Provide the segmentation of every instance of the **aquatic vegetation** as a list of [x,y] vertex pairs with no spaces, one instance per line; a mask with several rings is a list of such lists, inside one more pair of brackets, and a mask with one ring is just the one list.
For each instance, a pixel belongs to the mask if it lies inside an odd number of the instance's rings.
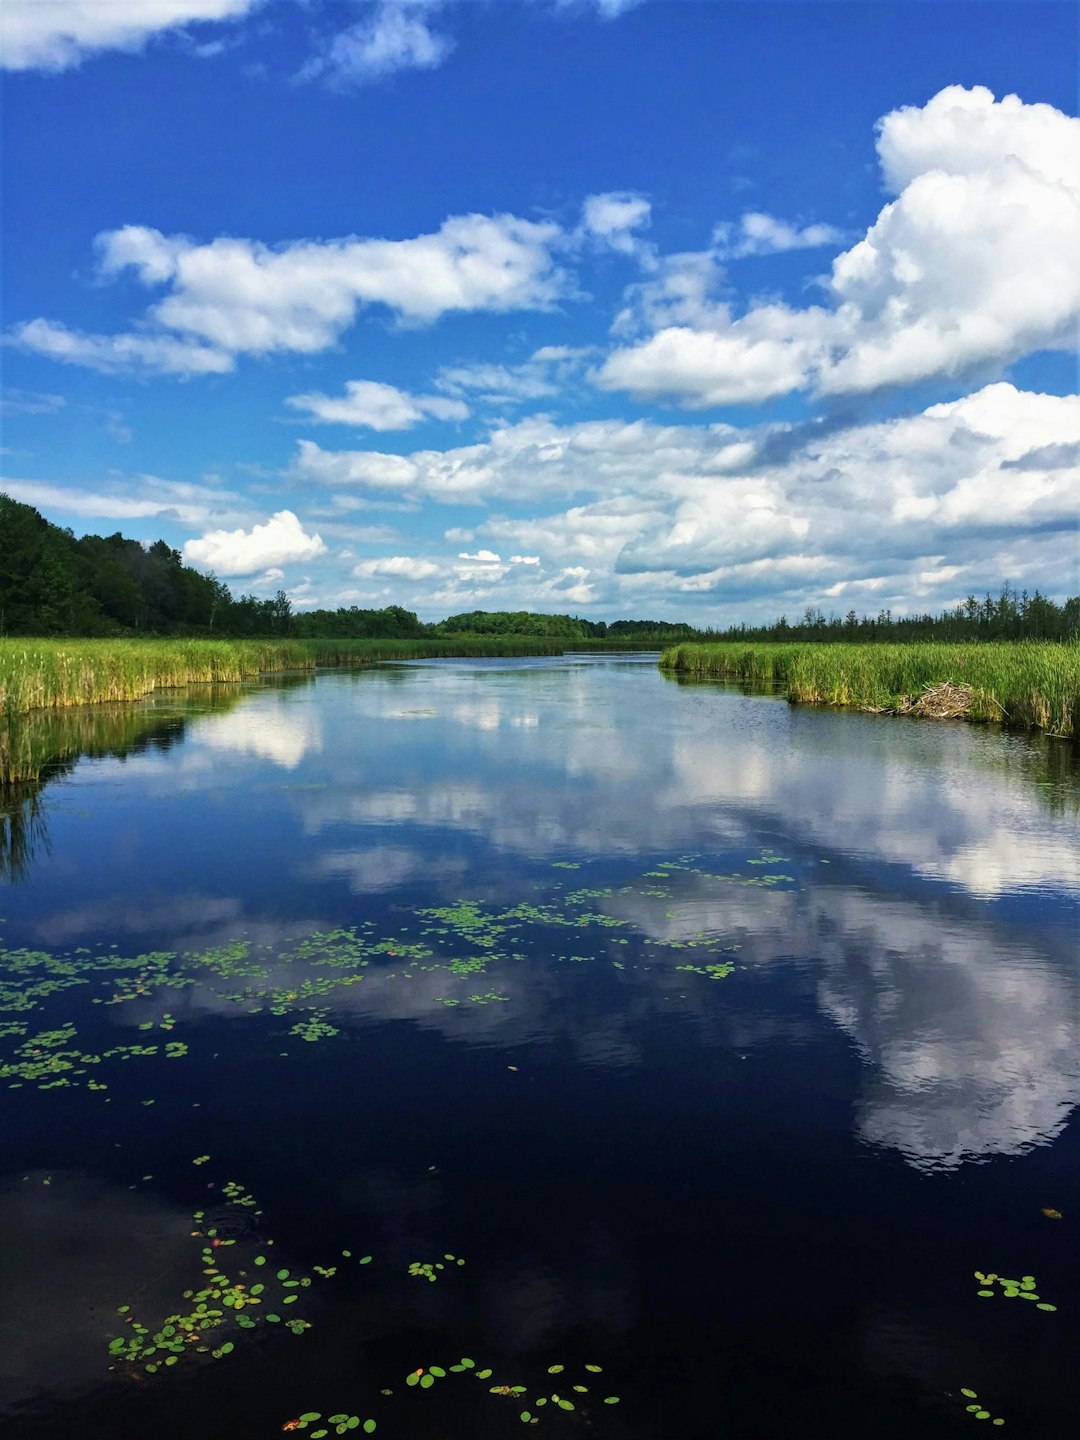
[[966,1411],[978,1420],[991,1420],[993,1425],[999,1427],[1003,1426],[1005,1422],[1003,1418],[991,1416],[991,1412],[985,1408],[978,1400],[976,1392],[969,1388],[961,1388],[960,1394],[972,1403],[967,1403]]
[[[330,1426],[337,1435],[344,1435],[356,1430],[361,1430],[365,1434],[373,1434],[377,1427],[376,1420],[368,1418],[361,1422],[360,1417],[343,1412],[327,1416],[325,1425],[311,1432],[311,1440],[320,1440],[331,1433]],[[320,1412],[306,1412],[294,1420],[288,1421],[281,1427],[285,1431],[303,1431],[324,1419]]]
[[[976,1292],[980,1298],[993,1298],[999,1294],[1005,1298],[1018,1298],[1035,1303],[1038,1310],[1055,1313],[1057,1306],[1041,1300],[1036,1288],[1035,1278],[1030,1275],[1024,1275],[1018,1280],[1002,1277],[994,1272],[983,1272],[975,1271],[974,1276],[982,1287]],[[995,1284],[1000,1287],[1000,1291],[993,1289]]]
[[460,1267],[465,1265],[465,1260],[449,1253],[443,1255],[442,1261],[428,1262],[413,1261],[408,1268],[408,1274],[414,1277],[427,1279],[431,1283],[435,1283],[438,1278],[437,1272],[445,1271],[447,1264],[453,1264]]
[[676,965],[675,970],[696,973],[717,980],[725,978],[732,974],[735,968],[734,962],[722,962],[701,966],[690,964]]
[[[539,1424],[546,1407],[550,1405],[552,1415],[557,1411],[573,1412],[588,1406],[591,1399],[590,1388],[585,1379],[602,1373],[602,1366],[590,1363],[568,1374],[568,1365],[557,1363],[547,1367],[547,1376],[566,1376],[565,1380],[556,1381],[558,1388],[546,1393],[546,1380],[530,1386],[517,1382],[498,1382],[488,1386],[488,1394],[512,1400],[523,1407],[518,1416],[525,1424]],[[434,1365],[414,1369],[406,1376],[405,1385],[412,1390],[429,1391],[450,1375],[468,1375],[485,1383],[495,1376],[491,1366],[480,1366],[470,1357],[463,1357],[457,1362],[448,1366]],[[604,1405],[620,1404],[620,1396],[610,1395],[601,1398]]]
[[[470,1356],[461,1356],[458,1361],[414,1367],[405,1377],[405,1389],[419,1395],[431,1392],[454,1376],[465,1377],[485,1385],[490,1395],[513,1402],[519,1408],[519,1417],[524,1423],[536,1425],[546,1416],[562,1412],[588,1412],[597,1401],[607,1406],[620,1404],[619,1395],[593,1395],[591,1386],[604,1367],[593,1363],[572,1367],[559,1363],[549,1366],[543,1380],[531,1385],[514,1382],[487,1383],[495,1379],[494,1367],[478,1363]],[[319,1411],[309,1410],[283,1424],[283,1431],[308,1431],[312,1425],[320,1427],[310,1431],[310,1440],[322,1440],[334,1430],[339,1435],[360,1429],[369,1435],[378,1428],[375,1418],[360,1422],[359,1415],[342,1411],[325,1416]],[[387,1397],[394,1395],[392,1388],[382,1387],[380,1394]],[[549,1377],[558,1377],[553,1390]]]
[[299,1021],[291,1027],[290,1034],[296,1035],[308,1042],[314,1042],[340,1033],[340,1029],[326,1021],[325,1017],[328,1012],[324,1009],[317,1011],[312,1011],[308,1019]]
[[[203,1284],[182,1291],[182,1303],[156,1327],[141,1322],[130,1303],[115,1307],[126,1332],[110,1340],[107,1351],[113,1362],[152,1375],[198,1356],[219,1360],[234,1352],[239,1335],[269,1324],[300,1336],[312,1325],[301,1313],[287,1312],[285,1307],[298,1304],[314,1282],[312,1274],[283,1267],[272,1270],[263,1249],[271,1248],[275,1241],[258,1233],[262,1214],[253,1195],[239,1182],[229,1180],[219,1187],[225,1206],[214,1211],[197,1210],[193,1213],[191,1237],[198,1244]],[[231,1266],[227,1264],[228,1253],[244,1242],[260,1246],[260,1253]],[[324,1281],[337,1274],[337,1266],[314,1266],[313,1271]],[[202,1155],[191,1163],[201,1165],[210,1158]]]
[[[881,713],[956,716],[1067,737],[1080,734],[1080,642],[1029,641],[976,644],[914,643],[910,644],[782,643],[681,643],[662,652],[660,668],[680,676],[735,680],[747,684],[783,688],[791,702],[834,705]],[[942,704],[943,688],[962,704]]]
[[[512,1004],[512,992],[504,986],[475,987],[476,978],[496,968],[506,972],[530,953],[580,965],[602,959],[619,971],[648,955],[651,969],[664,956],[692,953],[693,959],[674,968],[715,980],[728,978],[736,969],[730,956],[740,947],[704,932],[677,939],[641,935],[633,921],[594,907],[596,900],[618,895],[649,899],[652,887],[640,880],[621,887],[585,887],[566,894],[493,908],[471,899],[409,912],[408,922],[389,935],[371,920],[313,933],[290,945],[255,944],[244,936],[200,950],[121,954],[116,946],[80,947],[66,953],[0,947],[0,1017],[0,1051],[0,1083],[61,1090],[80,1085],[93,1092],[109,1092],[109,1070],[116,1065],[185,1059],[193,1042],[175,1013],[177,996],[196,986],[216,1003],[249,1017],[265,1015],[291,1020],[286,1034],[308,1044],[335,1040],[343,1029],[331,1012],[336,998],[374,973],[385,984],[439,971],[449,983],[429,1001],[434,1006]],[[95,1048],[79,1036],[93,1014],[88,1006],[124,1007],[139,1006],[133,1026],[143,1038]],[[730,885],[767,887],[796,882],[777,872],[714,874],[687,856],[664,864],[662,873]],[[59,1007],[62,996],[80,988],[88,1005]],[[767,850],[747,865],[778,865],[785,858]],[[572,933],[573,950],[560,943]]]

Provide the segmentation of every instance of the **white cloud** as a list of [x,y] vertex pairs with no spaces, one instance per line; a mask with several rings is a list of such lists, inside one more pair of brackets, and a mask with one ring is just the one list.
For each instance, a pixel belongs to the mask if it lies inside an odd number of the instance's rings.
[[676,482],[663,514],[626,544],[618,559],[619,569],[706,576],[711,589],[750,578],[729,572],[750,561],[808,561],[817,568],[819,585],[856,574],[910,570],[916,557],[967,550],[983,536],[1069,528],[1080,506],[1080,468],[1018,471],[1009,465],[1049,438],[1066,444],[1080,439],[1080,399],[1024,393],[1001,382],[958,401],[931,407],[917,416],[863,425],[804,440],[790,455],[770,460],[770,448],[785,432],[762,435],[752,463],[718,483]]
[[60,71],[78,65],[86,56],[105,49],[137,50],[156,34],[190,23],[239,19],[263,0],[6,0],[0,12],[0,61],[6,68]]
[[7,387],[0,399],[0,410],[4,413],[55,414],[66,405],[65,398],[59,395]]
[[485,549],[472,554],[465,552],[461,552],[458,557],[459,559],[483,563],[492,563],[496,564],[500,563],[500,556],[496,553]]
[[317,392],[288,397],[286,403],[292,408],[306,412],[310,417],[320,421],[362,426],[379,431],[406,429],[429,417],[445,420],[460,420],[469,417],[469,408],[463,402],[443,396],[422,396],[410,394],[388,384],[370,381],[351,381],[346,383],[344,396],[335,398]]
[[15,327],[15,342],[62,360],[106,370],[140,367],[181,374],[232,369],[234,355],[288,351],[311,354],[328,348],[354,321],[360,306],[383,305],[405,323],[431,323],[448,312],[547,309],[568,290],[568,280],[551,253],[565,238],[556,224],[531,222],[511,215],[471,215],[448,217],[437,232],[403,240],[355,239],[298,241],[273,248],[257,241],[220,237],[206,244],[135,225],[102,234],[96,239],[101,276],[110,279],[130,269],[148,289],[167,285],[170,293],[150,309],[143,324],[148,333],[108,336],[81,335],[41,318]]
[[[1056,595],[1067,591],[1075,575],[1075,515],[1080,512],[1080,399],[1028,393],[1002,382],[917,414],[861,425],[669,426],[613,421],[560,426],[542,416],[498,428],[481,444],[391,457],[368,451],[328,454],[313,446],[306,457],[309,474],[370,493],[380,488],[412,498],[504,505],[505,512],[444,534],[455,550],[459,584],[499,586],[500,601],[537,605],[541,592],[550,599],[556,574],[574,571],[568,585],[611,610],[644,603],[670,611],[709,605],[712,620],[724,606],[731,618],[813,603],[827,608],[936,607],[1009,579]],[[449,597],[448,580],[436,594]]]
[[546,368],[526,362],[516,366],[482,362],[473,364],[442,367],[436,379],[436,385],[452,394],[475,392],[481,401],[491,404],[505,404],[546,397],[557,393],[557,387],[551,382]]
[[452,395],[474,394],[482,403],[503,405],[554,395],[580,368],[584,359],[591,352],[588,347],[546,346],[536,350],[525,362],[515,365],[486,362],[441,367],[436,378],[436,386]]
[[440,573],[440,566],[428,560],[406,556],[393,556],[363,561],[356,565],[351,573],[358,578],[375,577],[385,577],[415,581],[430,578]]
[[427,70],[439,67],[453,49],[453,40],[431,28],[427,15],[442,8],[441,0],[381,0],[363,20],[333,36],[320,55],[313,57],[301,71],[300,79],[324,78],[332,87],[341,89],[378,81],[404,70]]
[[612,330],[614,334],[634,334],[637,330],[656,331],[668,326],[687,325],[705,329],[715,321],[726,324],[730,311],[717,300],[724,276],[718,252],[710,250],[652,257],[650,279],[629,285],[625,293],[625,305],[613,321]]
[[641,242],[634,232],[649,225],[651,218],[651,204],[646,198],[633,192],[607,192],[588,196],[584,201],[581,227],[584,234],[612,249],[627,254],[636,254]]
[[762,212],[746,212],[737,225],[721,224],[714,234],[714,245],[720,254],[736,258],[785,252],[791,250],[840,244],[844,238],[843,232],[830,224],[816,223],[801,227]]
[[556,4],[559,9],[571,9],[594,8],[602,19],[614,19],[643,3],[645,0],[556,0]]
[[420,472],[416,462],[406,457],[374,451],[325,451],[313,441],[300,440],[293,468],[299,477],[316,483],[378,490],[407,491],[415,486]]
[[132,334],[94,335],[72,330],[60,324],[41,318],[13,327],[10,340],[17,346],[46,356],[51,359],[108,373],[138,371],[185,376],[230,372],[234,367],[232,356],[219,349],[185,338],[168,335]]
[[613,352],[593,377],[602,390],[629,390],[636,398],[673,401],[689,408],[756,403],[804,386],[810,366],[822,363],[825,351],[820,336],[826,316],[820,309],[798,312],[779,304],[758,307],[739,320],[731,320],[728,306],[712,306],[708,329],[689,325],[667,326],[641,343]]
[[314,558],[325,553],[326,547],[318,534],[308,535],[296,515],[288,510],[281,510],[264,523],[254,525],[251,530],[212,531],[199,538],[184,542],[183,553],[185,561],[224,576],[246,576],[286,563]]
[[168,481],[152,475],[143,475],[121,487],[99,492],[35,480],[1,479],[0,487],[14,498],[48,513],[102,520],[128,520],[158,517],[193,526],[205,525],[212,519],[234,518],[239,512],[242,503],[236,495],[216,488],[183,482]]
[[683,427],[654,427],[641,422],[601,421],[561,427],[544,416],[537,416],[496,428],[485,442],[443,450],[419,450],[406,457],[367,451],[325,452],[314,441],[300,441],[293,467],[299,475],[315,482],[366,490],[388,490],[450,502],[472,502],[498,497],[528,502],[544,495],[570,495],[606,487],[656,483],[658,465],[686,466],[697,463],[711,471],[739,452],[729,446],[743,443],[729,426],[698,431]]
[[[676,320],[642,341],[615,351],[595,376],[599,386],[695,407],[753,400],[808,387],[822,394],[856,393],[994,369],[1037,349],[1067,347],[1075,338],[1080,299],[1080,122],[1045,104],[1027,105],[1013,95],[996,102],[988,89],[953,86],[941,91],[925,107],[895,110],[880,121],[877,145],[885,182],[896,194],[861,241],[835,259],[825,290],[832,305],[795,309],[776,304],[760,305],[735,318],[728,305],[704,304],[699,256],[696,283],[666,317],[662,296],[649,289],[621,319]],[[759,216],[745,242],[770,245],[806,234]]]

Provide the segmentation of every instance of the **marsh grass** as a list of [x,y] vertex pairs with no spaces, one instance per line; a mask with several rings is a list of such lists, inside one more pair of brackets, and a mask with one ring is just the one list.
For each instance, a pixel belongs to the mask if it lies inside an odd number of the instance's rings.
[[442,636],[418,639],[190,640],[173,638],[104,640],[0,639],[0,715],[22,714],[34,710],[138,699],[155,690],[199,683],[235,682],[276,671],[355,666],[396,659],[562,654],[567,649],[612,649],[604,642],[573,642],[533,637]]
[[[602,642],[570,642],[540,637],[443,636],[417,639],[190,640],[173,638],[102,640],[80,639],[0,639],[0,786],[39,780],[52,764],[86,748],[78,743],[81,730],[92,740],[100,727],[90,710],[81,726],[50,719],[78,707],[99,707],[140,700],[153,693],[192,685],[209,686],[233,684],[265,674],[314,670],[321,667],[358,667],[386,661],[432,658],[562,654],[566,650],[636,649],[632,644],[612,648]],[[145,719],[132,717],[133,727],[145,726]]]
[[748,684],[782,687],[792,702],[830,705],[884,713],[935,715],[934,695],[965,693],[964,705],[941,705],[940,713],[1076,739],[1080,730],[1080,643],[1022,641],[987,644],[926,644],[684,643],[665,650],[659,663],[665,671],[696,678],[732,679]]

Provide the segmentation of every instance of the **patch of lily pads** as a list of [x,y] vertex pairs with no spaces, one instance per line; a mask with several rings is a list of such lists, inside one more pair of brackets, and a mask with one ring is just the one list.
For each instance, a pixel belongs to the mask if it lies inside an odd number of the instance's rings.
[[435,1283],[439,1276],[439,1272],[443,1272],[449,1263],[461,1268],[465,1264],[465,1260],[450,1253],[445,1253],[440,1261],[428,1262],[415,1261],[410,1263],[407,1271],[410,1276],[427,1279],[431,1283]]
[[[262,1214],[254,1197],[237,1181],[225,1181],[219,1192],[225,1203],[224,1213],[195,1210],[191,1238],[199,1244],[202,1284],[182,1291],[182,1303],[159,1324],[144,1323],[132,1303],[115,1307],[123,1330],[107,1344],[113,1367],[153,1375],[199,1357],[220,1360],[232,1354],[244,1333],[270,1327],[300,1335],[312,1326],[303,1312],[306,1294],[316,1282],[330,1280],[337,1272],[337,1265],[313,1266],[313,1273],[275,1265],[266,1252],[275,1242],[257,1234]],[[257,1244],[258,1252],[249,1258],[236,1233]],[[210,1156],[195,1156],[193,1165],[205,1165]],[[371,1255],[360,1258],[359,1265],[370,1263]],[[351,1252],[343,1251],[343,1258],[351,1259]]]
[[1057,1306],[1041,1299],[1036,1287],[1035,1276],[1025,1275],[1017,1279],[1006,1278],[993,1272],[975,1271],[974,1277],[981,1287],[977,1292],[978,1298],[987,1299],[999,1297],[1009,1299],[1017,1298],[1033,1303],[1038,1310],[1046,1312],[1056,1312]]
[[[182,1059],[190,1052],[188,1039],[156,1033],[176,1031],[181,1025],[169,1008],[190,987],[208,989],[217,1005],[233,1006],[240,1014],[291,1018],[288,1035],[307,1044],[334,1040],[342,1029],[330,1019],[334,1000],[375,972],[383,983],[440,971],[449,983],[430,1003],[443,1006],[506,1004],[511,998],[499,985],[476,986],[477,977],[524,960],[529,952],[577,964],[604,959],[616,970],[663,968],[664,956],[696,951],[693,961],[675,968],[713,981],[729,977],[737,967],[730,957],[739,947],[702,932],[675,940],[642,935],[632,922],[596,905],[610,897],[665,895],[678,875],[697,876],[732,884],[773,886],[793,881],[776,868],[785,858],[766,850],[747,862],[767,873],[714,875],[691,855],[654,863],[638,880],[617,888],[592,886],[499,908],[471,899],[408,911],[408,921],[392,934],[372,920],[313,933],[290,947],[259,945],[244,937],[199,950],[121,955],[116,945],[77,948],[68,953],[0,948],[0,1083],[46,1090],[86,1089],[106,1093],[114,1063]],[[76,988],[95,1006],[140,1008],[133,1026],[147,1037],[97,1050],[79,1040],[78,1008],[63,1001]],[[160,1017],[145,1019],[147,1006],[161,1005]],[[556,868],[572,868],[577,862],[559,862]]]
[[1004,1426],[1005,1420],[1000,1417],[994,1417],[989,1409],[979,1400],[976,1392],[970,1388],[964,1387],[959,1392],[969,1403],[965,1407],[967,1413],[977,1420],[990,1420],[993,1426],[998,1427]]
[[[545,1377],[531,1385],[499,1380],[492,1366],[481,1364],[471,1357],[463,1356],[455,1362],[418,1366],[407,1374],[404,1382],[406,1389],[418,1395],[433,1391],[454,1376],[480,1382],[491,1396],[507,1401],[522,1423],[533,1426],[566,1412],[583,1414],[590,1424],[598,1405],[611,1406],[619,1404],[621,1396],[603,1393],[606,1388],[597,1378],[603,1373],[603,1366],[591,1363],[570,1367],[560,1362],[548,1366]],[[324,1417],[320,1411],[308,1411],[283,1423],[283,1431],[309,1431],[310,1440],[321,1440],[333,1433],[343,1435],[356,1430],[369,1434],[377,1429],[376,1419],[360,1421],[359,1416],[342,1412]],[[393,1397],[393,1388],[384,1388],[380,1394]]]

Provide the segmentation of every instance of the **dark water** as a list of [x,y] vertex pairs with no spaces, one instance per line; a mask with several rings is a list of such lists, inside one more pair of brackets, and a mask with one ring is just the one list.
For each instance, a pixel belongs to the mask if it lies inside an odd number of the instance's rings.
[[[971,1432],[979,1404],[1013,1436],[1071,1437],[1080,1413],[1080,1136],[1080,984],[1076,951],[1080,776],[1065,746],[967,727],[794,709],[778,698],[665,680],[650,659],[437,662],[157,701],[108,753],[108,739],[10,818],[0,913],[0,1090],[0,1422],[8,1437],[269,1440],[302,1414],[353,1416],[395,1440],[495,1440],[532,1430],[565,1437],[951,1436]],[[1031,1284],[1014,1296],[974,1271]]]

